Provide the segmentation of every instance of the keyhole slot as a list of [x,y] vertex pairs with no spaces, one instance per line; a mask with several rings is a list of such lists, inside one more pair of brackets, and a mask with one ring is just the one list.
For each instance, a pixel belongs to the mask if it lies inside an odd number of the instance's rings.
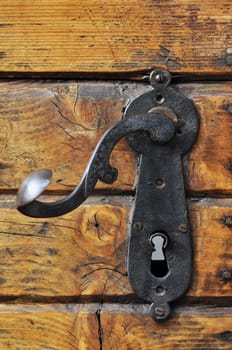
[[155,233],[150,237],[150,241],[153,248],[151,257],[151,261],[150,270],[152,274],[156,277],[157,277],[161,278],[166,276],[169,270],[165,254],[165,248],[167,247],[168,241],[166,236],[162,233]]

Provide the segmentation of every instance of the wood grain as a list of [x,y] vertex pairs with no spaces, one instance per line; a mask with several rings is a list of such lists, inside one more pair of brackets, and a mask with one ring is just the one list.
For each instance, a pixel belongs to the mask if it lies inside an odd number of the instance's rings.
[[152,349],[163,350],[171,350],[175,349],[188,350],[227,350],[231,349],[232,337],[231,326],[232,312],[231,308],[216,308],[198,307],[194,308],[188,307],[175,310],[175,316],[171,319],[163,323],[156,323],[147,315],[148,307],[143,306],[125,305],[121,306],[115,305],[104,305],[101,315],[101,323],[103,338],[103,348],[115,350],[118,349],[122,350],[135,349],[154,350]]
[[226,74],[231,73],[232,59],[232,41],[231,37],[232,7],[230,0],[221,0],[219,5],[217,0],[198,1],[190,0],[174,0],[162,1],[144,0],[142,6],[140,0],[130,0],[126,2],[119,0],[113,2],[109,0],[87,0],[83,1],[61,0],[52,3],[47,0],[37,2],[14,0],[1,0],[0,9],[0,48],[1,72],[7,72],[12,76],[16,72],[96,72],[129,72],[153,69],[159,67],[166,68],[174,72],[189,73],[205,73],[209,74],[222,73]]
[[231,326],[232,308],[203,307],[189,307],[175,308],[174,315],[172,319],[161,324],[155,322],[148,314],[148,306],[142,305],[91,304],[87,305],[65,304],[36,304],[12,305],[0,304],[0,339],[1,349],[40,350],[44,349],[55,350],[82,350],[113,349],[128,350],[132,349],[151,350],[155,349],[164,350],[182,349],[187,350],[231,350]]
[[12,305],[0,304],[0,345],[2,350],[10,349],[35,350],[45,349],[48,350],[89,350],[87,349],[99,350],[98,329],[98,321],[95,313],[97,309],[97,305],[90,306],[66,304],[68,305],[57,304],[49,305]]
[[[99,296],[114,298],[126,297],[134,298],[127,276],[127,244],[129,232],[130,212],[132,205],[132,198],[118,196],[112,197],[92,197],[83,205],[76,210],[61,217],[45,220],[25,217],[14,209],[14,196],[0,196],[0,203],[1,216],[0,221],[0,271],[1,295],[8,298],[46,299],[80,296],[94,301]],[[190,218],[193,230],[192,234],[194,257],[192,283],[187,295],[193,297],[224,297],[232,296],[232,280],[231,276],[232,266],[231,222],[232,214],[232,199],[203,199],[189,201]]]
[[[124,109],[130,100],[149,89],[148,85],[137,83],[129,83],[117,81],[113,82],[63,81],[36,81],[31,80],[27,81],[0,82],[0,147],[1,151],[0,168],[0,190],[14,190],[18,188],[22,180],[30,171],[42,168],[51,168],[54,173],[53,180],[49,189],[56,192],[67,192],[76,186],[85,170],[89,159],[97,143],[104,131],[121,119]],[[231,135],[232,125],[232,83],[216,84],[188,84],[178,85],[178,89],[195,103],[200,115],[200,128],[198,140],[185,164],[186,185],[191,192],[199,192],[230,195],[232,191],[232,157],[231,153],[232,143]],[[111,186],[99,182],[98,189],[130,190],[134,189],[134,184],[136,156],[124,140],[116,146],[111,158],[111,163],[119,169],[118,180]]]
[[[213,0],[201,1],[189,0],[145,1],[133,0],[124,1],[94,0],[77,1],[67,0],[33,2],[29,0],[1,0],[0,5],[0,78],[30,77],[59,78],[129,77],[139,82],[111,81],[66,81],[0,80],[0,268],[0,349],[27,350],[98,350],[142,350],[229,350],[232,346],[232,307],[210,307],[210,303],[228,306],[232,296],[232,247],[231,238],[232,216],[232,132],[232,83],[179,84],[176,88],[194,101],[200,116],[199,137],[191,152],[184,160],[184,167],[194,256],[192,282],[186,297],[174,307],[172,318],[161,324],[154,322],[149,315],[149,306],[139,303],[130,286],[127,274],[127,249],[134,197],[127,196],[135,190],[136,156],[124,140],[118,144],[111,158],[112,165],[119,169],[119,178],[111,187],[99,182],[97,195],[90,198],[78,209],[64,216],[46,220],[25,217],[15,210],[15,193],[24,177],[31,171],[41,168],[52,168],[54,176],[45,200],[56,200],[73,189],[80,180],[97,142],[106,129],[120,120],[129,101],[150,88],[142,82],[152,69],[161,68],[169,70],[179,80],[183,77],[227,79],[232,78],[232,4],[230,0]],[[224,198],[198,198],[204,195]],[[111,190],[120,195],[109,196]],[[68,300],[79,304],[66,304]],[[196,306],[205,301],[208,305]]]

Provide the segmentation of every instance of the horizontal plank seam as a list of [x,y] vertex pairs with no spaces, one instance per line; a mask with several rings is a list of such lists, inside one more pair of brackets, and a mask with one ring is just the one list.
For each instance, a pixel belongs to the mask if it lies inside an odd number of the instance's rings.
[[[197,200],[201,200],[205,198],[210,199],[232,199],[232,193],[230,190],[213,192],[211,190],[209,191],[190,191],[186,190],[186,198],[190,200],[193,199],[197,201]],[[108,189],[110,190],[104,189],[96,189],[91,195],[91,197],[106,196],[110,196],[114,197],[120,196],[131,197],[135,197],[136,193],[136,190],[122,190]],[[48,190],[43,193],[44,196],[51,196],[49,197],[58,196],[68,196],[71,192],[70,190],[68,191]],[[0,193],[0,197],[1,195],[10,196],[16,196],[18,190],[9,189],[1,189]]]
[[[95,303],[108,304],[121,304],[126,305],[130,304],[143,305],[150,305],[135,295],[131,294],[132,295],[116,296],[107,296],[100,294],[99,295],[85,296],[76,297],[70,296],[58,296],[54,297],[36,296],[21,295],[15,296],[0,296],[0,304],[6,303],[7,304],[16,304],[14,303],[25,304],[29,303],[38,304],[56,304],[54,303],[65,304],[69,303],[78,304],[91,304]],[[186,296],[171,304],[175,307],[186,306],[190,305],[194,307],[195,306],[222,307],[227,307],[232,305],[232,296],[230,297],[220,296],[222,297],[190,297]]]
[[[40,71],[30,72],[10,71],[0,72],[0,82],[5,79],[10,80],[20,79],[33,80],[47,79],[56,80],[85,80],[116,80],[139,81],[148,81],[148,77],[152,70],[147,71],[137,71],[113,72],[82,72],[84,71],[64,72],[60,71],[54,72],[44,72]],[[172,75],[172,83],[184,83],[215,82],[219,82],[232,81],[232,75],[231,70],[225,73],[217,72],[211,74],[210,72],[206,73],[190,73],[186,72],[182,73],[177,71],[173,72],[169,70]]]

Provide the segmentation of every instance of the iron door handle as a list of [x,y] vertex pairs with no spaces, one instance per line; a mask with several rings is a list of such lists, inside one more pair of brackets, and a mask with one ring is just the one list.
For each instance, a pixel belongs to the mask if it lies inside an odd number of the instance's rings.
[[111,184],[117,179],[118,174],[117,169],[111,166],[109,162],[111,152],[120,139],[126,136],[129,143],[140,155],[139,174],[136,186],[136,198],[133,210],[133,216],[129,241],[128,262],[128,274],[131,285],[138,296],[151,304],[150,313],[157,320],[163,320],[168,318],[170,314],[170,303],[181,296],[187,289],[190,283],[191,275],[191,261],[192,257],[190,233],[185,195],[182,166],[182,155],[189,151],[196,138],[198,130],[198,114],[192,102],[169,86],[172,77],[167,71],[157,70],[151,73],[150,78],[151,90],[134,99],[126,109],[122,120],[105,132],[95,149],[80,183],[66,199],[52,203],[44,203],[37,200],[49,183],[52,174],[50,170],[44,169],[30,174],[23,182],[18,192],[17,199],[17,206],[19,211],[26,215],[34,217],[52,217],[62,215],[78,207],[92,192],[98,180]]

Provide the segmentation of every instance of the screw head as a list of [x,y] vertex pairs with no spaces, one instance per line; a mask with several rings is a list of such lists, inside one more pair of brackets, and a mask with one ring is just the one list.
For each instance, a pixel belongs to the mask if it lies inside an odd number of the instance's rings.
[[157,321],[163,321],[169,318],[171,312],[170,307],[170,305],[165,303],[166,304],[162,304],[162,303],[160,304],[151,304],[150,309],[150,315]]
[[160,305],[161,306],[157,306],[154,311],[155,311],[155,314],[160,317],[164,316],[165,312],[165,311],[164,307]]
[[171,77],[170,73],[164,70],[159,69],[151,72],[150,77],[150,82],[152,86],[157,86],[157,84],[158,84],[162,85],[166,87],[170,82],[171,81]]
[[160,73],[157,73],[154,78],[154,81],[157,83],[161,83],[165,82],[166,78],[164,74]]

